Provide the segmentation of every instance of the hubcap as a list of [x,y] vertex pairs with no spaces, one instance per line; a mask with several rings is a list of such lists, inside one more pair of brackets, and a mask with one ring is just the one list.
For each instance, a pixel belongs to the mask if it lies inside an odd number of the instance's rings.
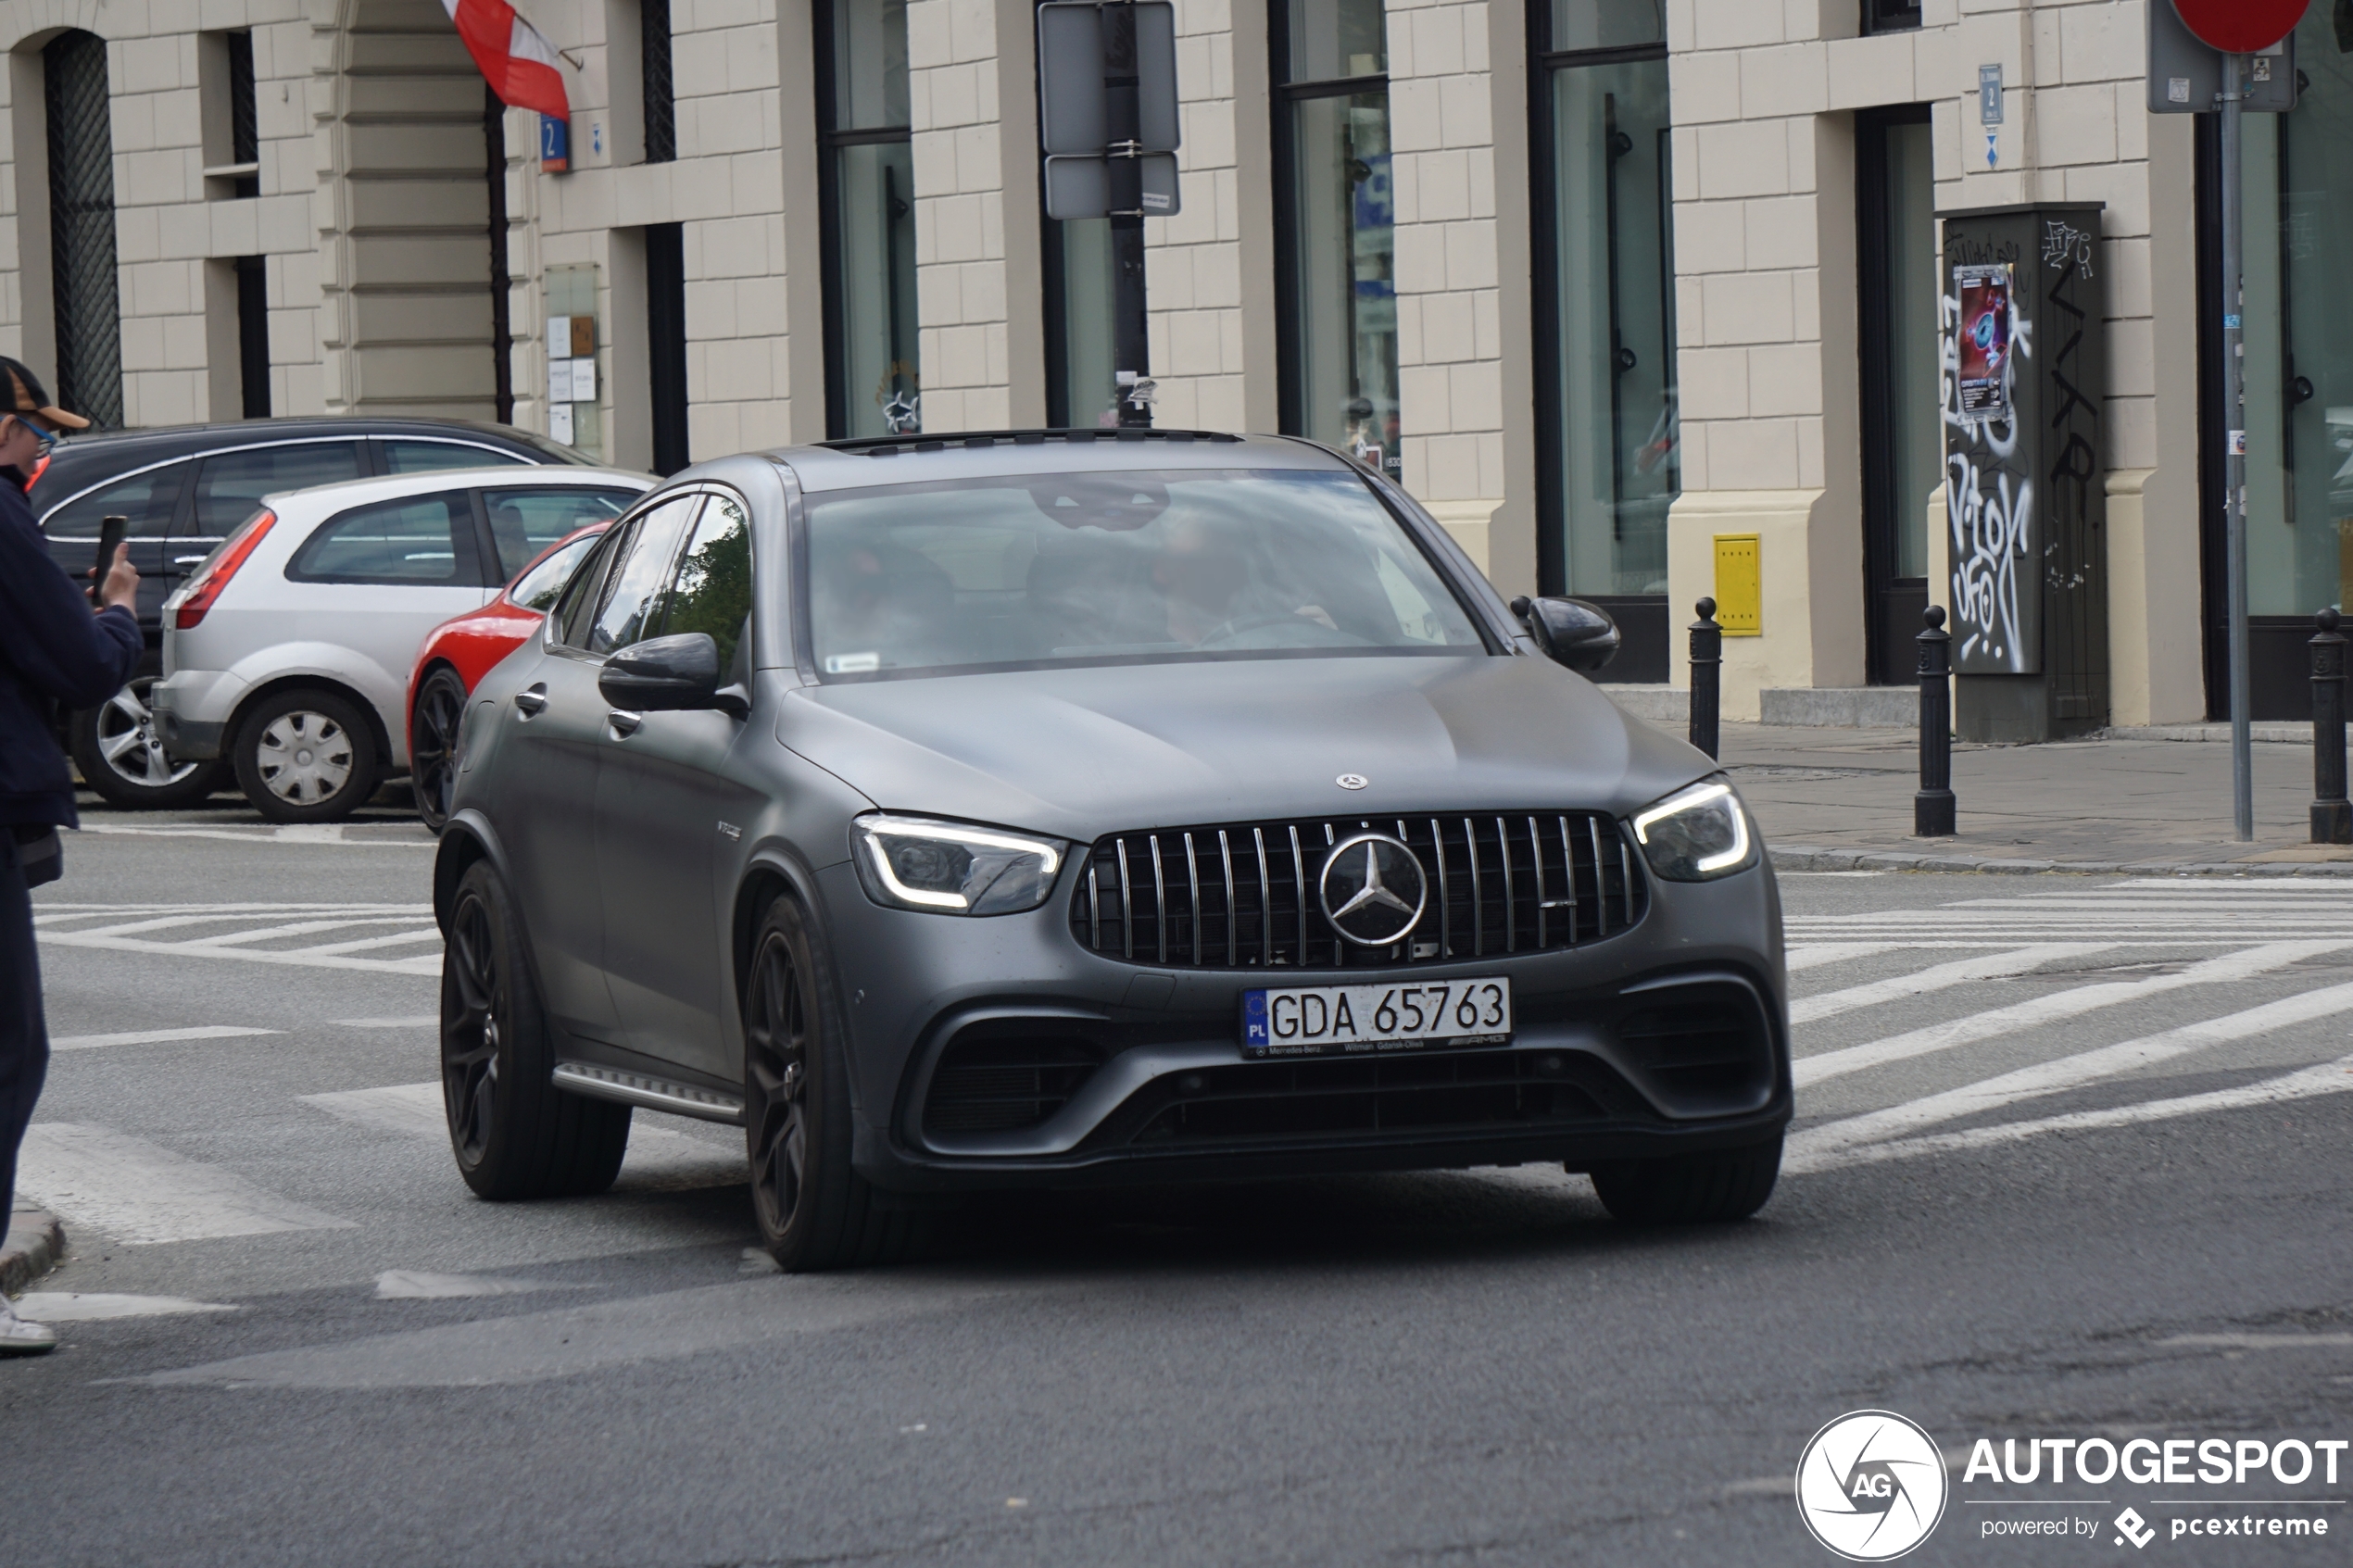
[[143,699],[153,682],[142,679],[123,687],[100,707],[95,716],[95,741],[100,756],[111,771],[126,782],[145,788],[159,788],[179,783],[196,771],[199,763],[174,761],[164,749],[157,734],[152,713]]
[[316,805],[340,793],[350,780],[354,752],[348,736],[335,721],[315,711],[298,710],[277,717],[263,729],[258,745],[257,767],[265,784],[274,796],[294,805]]
[[810,1041],[810,1023],[805,994],[788,947],[782,936],[772,932],[755,957],[746,1010],[746,1035],[753,1197],[766,1233],[779,1236],[789,1225],[802,1199],[807,1174],[808,1130],[806,1064]]
[[447,968],[455,985],[455,996],[444,993],[443,1055],[446,1108],[454,1140],[461,1157],[471,1163],[483,1158],[492,1133],[498,1076],[499,1022],[495,1011],[497,991],[495,953],[492,947],[489,912],[479,897],[462,899],[452,917]]

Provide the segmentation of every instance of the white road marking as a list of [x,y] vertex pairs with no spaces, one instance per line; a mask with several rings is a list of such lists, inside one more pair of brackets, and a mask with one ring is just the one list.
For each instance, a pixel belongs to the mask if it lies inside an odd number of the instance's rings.
[[44,1323],[98,1321],[126,1318],[236,1311],[235,1305],[197,1301],[180,1298],[122,1294],[37,1291],[25,1293],[16,1303],[19,1314],[29,1321]]
[[392,1270],[378,1275],[374,1299],[439,1299],[492,1297],[548,1291],[586,1289],[590,1286],[470,1274],[447,1274],[408,1270]]
[[192,1160],[157,1145],[102,1126],[46,1122],[31,1126],[23,1143],[19,1188],[67,1219],[90,1226],[126,1245],[147,1245],[301,1230],[354,1228],[351,1223],[268,1191],[220,1167]]
[[433,976],[441,972],[442,957],[437,953],[404,960],[375,960],[351,956],[208,947],[43,930],[35,933],[42,944],[203,959],[235,960],[295,967],[350,969],[373,972]]
[[1793,1023],[1811,1022],[1846,1011],[1936,991],[1973,981],[2016,976],[2054,960],[2112,950],[2116,943],[2037,944],[2000,953],[1957,960],[1906,974],[1792,1000],[1789,1012]]
[[1804,1134],[1797,1135],[1782,1169],[1796,1173],[2003,1144],[2049,1134],[2108,1128],[2353,1091],[2353,1056],[2280,1077],[2222,1090],[1949,1133],[1836,1148],[1806,1145]]
[[[642,1110],[635,1117],[618,1186],[625,1190],[683,1190],[736,1185],[749,1180],[747,1156],[740,1148],[722,1147],[650,1123]],[[441,1084],[430,1082],[300,1097],[304,1102],[342,1120],[404,1135],[446,1140],[448,1135]]]
[[2292,1349],[2309,1348],[2337,1348],[2353,1346],[2353,1333],[2334,1332],[2309,1333],[2242,1333],[2178,1334],[2155,1342],[2159,1346],[2237,1349]]
[[1871,956],[1891,950],[1904,945],[1893,942],[1846,942],[1793,946],[1788,948],[1786,965],[1788,972],[1793,973],[1838,961]]
[[[383,959],[355,955],[372,949],[437,939],[437,932],[427,935],[434,911],[428,903],[293,904],[224,903],[175,905],[41,905],[35,918],[37,935],[44,944],[306,967],[351,969],[378,973],[438,974],[441,960],[437,952]],[[254,947],[250,945],[315,932],[373,925],[403,925],[411,929],[391,936],[335,942],[292,949]],[[212,933],[179,941],[160,939],[158,934],[190,927],[213,927]]]
[[[236,947],[359,926],[414,925],[415,916],[394,915],[390,916],[347,916],[310,920],[192,939],[181,946],[189,948],[212,948]],[[299,951],[315,952],[326,950],[319,947],[308,947]]]
[[361,1029],[391,1029],[438,1028],[441,1022],[437,1014],[403,1017],[363,1018],[333,1020],[328,1022],[336,1026]]
[[2022,1031],[2098,1010],[2196,985],[2234,983],[2285,967],[2308,958],[2345,949],[2353,942],[2319,940],[2265,944],[2204,960],[2176,973],[2079,986],[1997,1009],[1935,1023],[1879,1040],[1802,1058],[1793,1064],[1793,1082],[1801,1086],[1890,1062]]
[[265,1028],[232,1026],[198,1026],[183,1028],[52,1037],[49,1042],[52,1051],[208,1039],[279,1035],[283,1031]]
[[[2217,1018],[2029,1066],[1919,1099],[1806,1129],[1789,1141],[1801,1160],[1893,1138],[1925,1126],[1998,1110],[2020,1099],[2045,1095],[2145,1068],[2216,1045],[2262,1035],[2273,1030],[2353,1011],[2353,984],[2319,988]],[[2322,1082],[2342,1064],[2331,1063],[2310,1081]]]
[[301,947],[292,951],[313,955],[332,955],[371,950],[426,942],[438,946],[444,941],[443,935],[437,926],[427,926],[422,928],[384,935]]

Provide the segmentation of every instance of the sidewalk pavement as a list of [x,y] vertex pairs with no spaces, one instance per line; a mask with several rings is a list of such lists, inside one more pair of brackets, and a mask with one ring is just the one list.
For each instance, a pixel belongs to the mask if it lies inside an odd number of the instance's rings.
[[2253,746],[2255,842],[2242,845],[2232,836],[2231,747],[2194,740],[2119,738],[2020,746],[1954,745],[1952,770],[1959,832],[1956,838],[1912,837],[1913,797],[1918,786],[1918,742],[1914,730],[1798,728],[1728,722],[1721,726],[1720,758],[1757,815],[1777,866],[1790,870],[1898,869],[1992,871],[2183,872],[2279,875],[2353,875],[2353,847],[2309,844],[2312,772],[2308,727],[2300,743],[2267,741]]
[[4,1238],[0,1236],[0,1295],[16,1296],[54,1267],[64,1256],[65,1236],[57,1219],[36,1208],[19,1205],[11,1209]]

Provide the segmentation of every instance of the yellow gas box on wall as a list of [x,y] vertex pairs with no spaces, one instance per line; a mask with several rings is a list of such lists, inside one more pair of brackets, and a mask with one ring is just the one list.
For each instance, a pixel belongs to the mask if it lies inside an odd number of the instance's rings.
[[1761,591],[1760,540],[1759,534],[1714,535],[1716,618],[1725,636],[1761,636]]

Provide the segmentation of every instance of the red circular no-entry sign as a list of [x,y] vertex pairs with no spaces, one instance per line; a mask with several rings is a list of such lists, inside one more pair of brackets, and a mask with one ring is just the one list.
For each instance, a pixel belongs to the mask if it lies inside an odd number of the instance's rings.
[[2194,35],[2210,46],[2225,52],[2246,53],[2266,49],[2289,35],[2307,10],[2309,0],[2172,0],[2179,16]]

